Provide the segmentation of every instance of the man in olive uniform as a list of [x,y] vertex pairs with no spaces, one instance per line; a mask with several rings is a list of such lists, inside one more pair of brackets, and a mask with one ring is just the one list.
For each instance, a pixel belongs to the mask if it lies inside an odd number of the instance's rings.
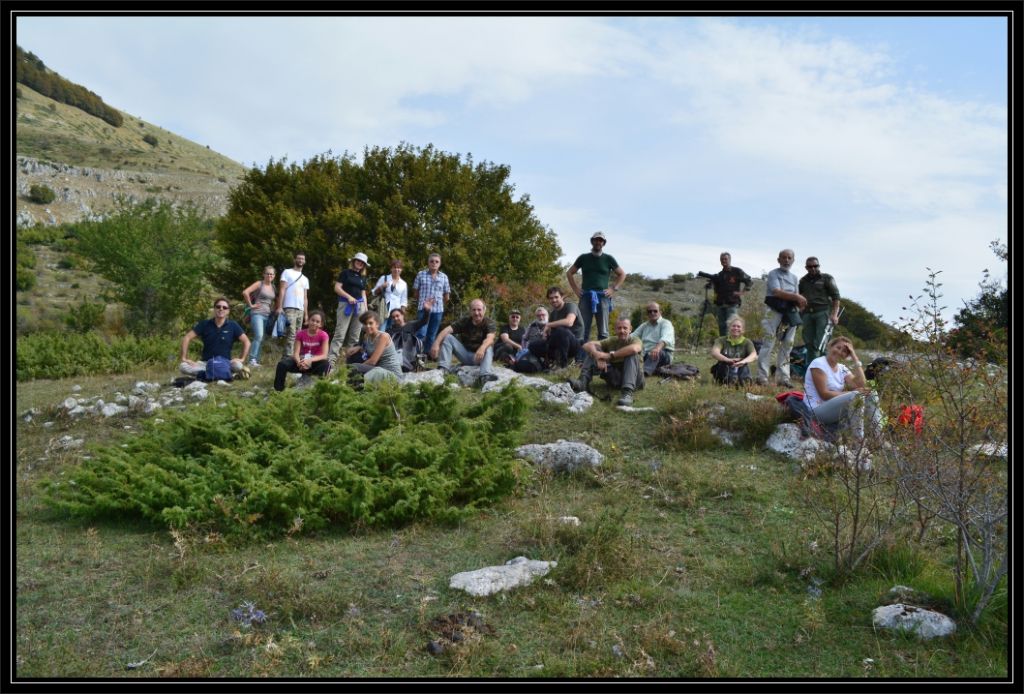
[[829,274],[820,272],[820,266],[818,258],[812,256],[807,258],[805,265],[807,274],[799,280],[799,294],[806,298],[807,304],[802,314],[804,343],[807,351],[806,361],[807,365],[814,359],[822,355],[818,348],[828,324],[837,325],[840,305],[840,294],[833,277]]
[[641,355],[643,346],[640,338],[631,335],[632,327],[629,318],[619,318],[615,325],[615,336],[599,341],[591,341],[586,343],[583,348],[587,356],[582,366],[579,379],[570,380],[569,384],[575,392],[583,392],[587,390],[594,375],[598,373],[606,380],[610,387],[621,387],[621,396],[617,402],[620,407],[632,405],[634,391],[643,387],[644,383],[643,363]]

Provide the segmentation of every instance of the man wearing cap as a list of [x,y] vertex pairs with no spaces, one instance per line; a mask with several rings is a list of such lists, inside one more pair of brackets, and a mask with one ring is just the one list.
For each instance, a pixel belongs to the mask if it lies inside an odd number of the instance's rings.
[[449,373],[454,373],[451,360],[453,352],[464,365],[479,365],[479,380],[483,382],[497,380],[497,376],[491,372],[496,326],[495,321],[485,316],[486,307],[482,299],[475,299],[470,302],[470,314],[452,323],[439,332],[430,350],[430,358],[438,360],[439,369]]
[[521,313],[519,309],[512,309],[509,314],[508,324],[502,327],[494,352],[494,357],[497,362],[511,363],[518,352],[523,348],[525,329],[521,324]]
[[741,296],[744,291],[743,284],[749,292],[753,283],[752,278],[740,268],[731,265],[731,255],[728,251],[720,254],[721,271],[712,276],[711,282],[715,292],[715,306],[720,336],[729,335],[728,324],[732,317],[738,315],[741,304]]
[[806,298],[807,304],[802,315],[803,326],[802,333],[807,355],[806,364],[823,355],[818,349],[828,324],[837,325],[840,303],[840,295],[834,279],[830,274],[820,272],[819,258],[811,256],[805,262],[806,275],[799,280],[799,294]]
[[[428,258],[428,267],[417,274],[412,285],[417,297],[417,319],[429,318],[416,333],[425,346],[433,344],[442,320],[445,306],[450,297],[451,288],[448,276],[439,269],[441,265],[441,256],[437,253],[431,253]],[[432,308],[426,308],[427,299],[432,299]]]
[[338,305],[336,313],[336,324],[328,355],[329,369],[333,369],[340,352],[358,344],[359,334],[362,326],[358,319],[360,314],[365,311],[367,306],[366,285],[368,258],[364,253],[360,252],[353,255],[350,261],[350,267],[341,271],[334,285],[334,291],[338,296]]
[[639,338],[642,343],[643,369],[646,376],[653,375],[658,367],[671,365],[674,346],[674,327],[672,323],[661,315],[659,303],[651,302],[646,306],[646,311],[648,320],[644,322],[631,334],[631,338]]
[[[608,322],[614,294],[624,282],[626,274],[613,257],[603,252],[607,237],[599,230],[591,238],[592,249],[590,253],[580,255],[567,272],[568,281],[572,289],[580,299],[579,307],[583,322],[583,341],[589,341],[592,321],[595,314],[598,318],[598,340],[607,339],[609,332]],[[577,284],[575,276],[577,272],[582,272],[582,287]],[[609,287],[612,273],[616,274],[614,284]]]

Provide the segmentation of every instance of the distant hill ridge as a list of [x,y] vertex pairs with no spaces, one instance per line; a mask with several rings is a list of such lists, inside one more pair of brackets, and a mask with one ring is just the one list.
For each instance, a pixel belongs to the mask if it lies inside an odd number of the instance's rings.
[[[102,214],[113,207],[118,195],[137,200],[153,197],[178,203],[192,202],[215,217],[225,213],[229,188],[240,181],[245,172],[243,165],[221,154],[157,126],[103,104],[102,99],[83,87],[71,83],[45,68],[35,55],[19,50],[19,78],[23,61],[38,71],[45,69],[51,84],[65,83],[95,97],[97,102],[117,113],[123,123],[117,128],[110,121],[69,103],[50,97],[21,81],[16,87],[17,225],[58,224]],[[28,193],[32,185],[45,185],[55,192],[56,200],[42,206],[29,200]]]
[[100,97],[90,90],[69,81],[47,68],[41,59],[17,45],[16,50],[16,81],[30,87],[36,91],[57,101],[79,108],[85,112],[98,117],[115,127],[120,127],[124,120],[120,112],[104,103]]

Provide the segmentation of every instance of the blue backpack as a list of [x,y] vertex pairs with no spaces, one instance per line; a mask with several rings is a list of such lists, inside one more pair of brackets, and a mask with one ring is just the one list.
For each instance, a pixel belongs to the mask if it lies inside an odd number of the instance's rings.
[[206,363],[204,380],[211,382],[220,380],[231,381],[233,377],[231,370],[230,360],[221,356],[212,356]]

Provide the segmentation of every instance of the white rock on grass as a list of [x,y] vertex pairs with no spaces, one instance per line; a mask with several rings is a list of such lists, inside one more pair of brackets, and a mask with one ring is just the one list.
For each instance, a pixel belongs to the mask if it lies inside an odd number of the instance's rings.
[[502,565],[485,567],[477,570],[458,573],[450,578],[449,588],[462,590],[474,596],[485,596],[513,588],[530,584],[537,577],[544,576],[557,565],[557,561],[544,561],[530,560],[523,556],[519,556]]
[[976,445],[971,448],[971,452],[975,454],[991,457],[1007,458],[1008,450],[1005,444],[986,443]]
[[603,461],[604,456],[597,450],[585,444],[577,442],[571,442],[560,439],[554,443],[544,444],[529,444],[518,447],[515,452],[516,456],[528,460],[537,465],[549,468],[557,472],[572,472],[583,467],[598,467]]
[[107,418],[121,414],[127,411],[126,407],[113,403],[107,403],[99,409],[100,414]]
[[582,524],[579,518],[575,516],[563,516],[558,518],[558,521],[563,524],[578,527]]
[[75,409],[79,404],[77,399],[73,397],[68,397],[63,401],[62,406],[64,409],[69,411]]
[[205,389],[199,389],[193,390],[190,394],[193,399],[198,400],[205,400],[209,396],[209,392]]
[[72,392],[79,392],[83,389],[82,388],[79,384],[76,384],[71,387]]
[[133,393],[137,395],[143,395],[156,392],[160,389],[160,384],[143,381],[135,382],[133,389]]
[[575,393],[567,383],[558,383],[556,384],[550,384],[547,390],[542,396],[543,401],[549,403],[559,405],[567,405],[569,412],[574,414],[583,412],[590,408],[593,404],[593,397],[588,393]]
[[616,408],[617,409],[624,412],[631,412],[635,413],[640,412],[654,412],[657,410],[653,407],[645,406],[641,407],[627,406],[621,405],[617,405]]
[[77,406],[67,412],[68,416],[75,418],[85,415],[88,411],[87,409],[81,406]]
[[766,442],[766,448],[800,461],[811,461],[823,450],[827,448],[827,443],[812,437],[801,439],[799,426],[792,423],[781,423]]
[[747,399],[753,401],[764,400],[766,396],[747,392],[745,395]]
[[923,640],[952,635],[956,630],[956,624],[948,617],[938,612],[914,606],[899,603],[892,605],[887,605],[876,608],[872,614],[872,620],[875,628],[898,630],[913,633]]
[[711,433],[723,444],[727,446],[735,446],[736,442],[741,436],[739,433],[728,431],[712,425],[710,428]]
[[183,390],[188,391],[205,390],[207,386],[206,382],[196,380],[184,386]]
[[443,385],[445,381],[445,374],[440,370],[434,370],[405,373],[402,375],[402,384],[410,384],[429,383],[433,385]]

